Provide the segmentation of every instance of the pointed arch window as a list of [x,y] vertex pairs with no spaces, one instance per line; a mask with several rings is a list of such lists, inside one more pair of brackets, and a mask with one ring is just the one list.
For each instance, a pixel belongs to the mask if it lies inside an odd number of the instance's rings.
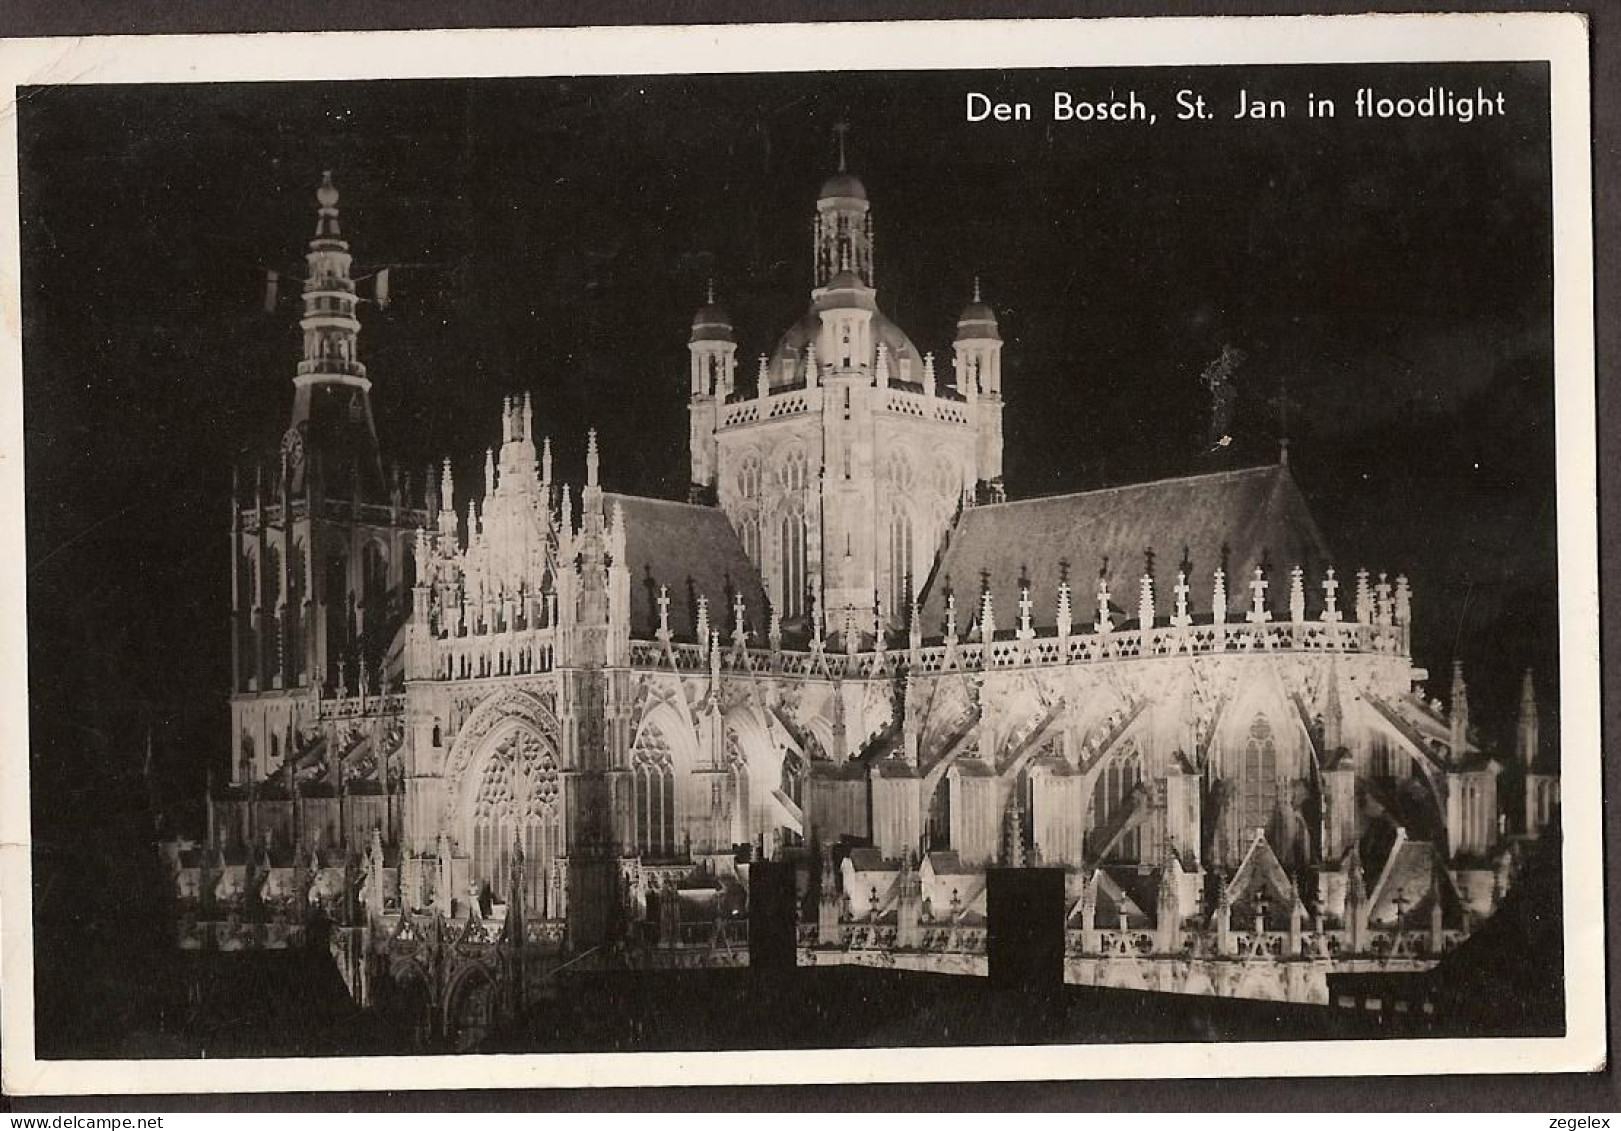
[[[1126,809],[1131,794],[1143,777],[1142,758],[1139,749],[1129,741],[1113,755],[1097,778],[1089,804],[1088,826],[1089,851],[1096,854],[1105,848],[1100,838],[1112,835],[1110,828]],[[1105,859],[1113,861],[1130,861],[1140,859],[1141,836],[1139,830],[1133,829],[1118,840]]]
[[808,463],[805,450],[796,444],[782,451],[777,471],[778,483],[784,494],[791,497],[803,491],[808,479]]
[[675,855],[676,831],[675,782],[670,748],[663,735],[655,727],[644,727],[634,743],[631,755],[636,844],[643,856],[670,857]]
[[742,519],[740,526],[740,536],[746,556],[758,568],[762,565],[761,552],[761,527],[760,520],[756,515],[750,514]]
[[889,607],[894,615],[905,617],[911,597],[914,562],[914,541],[913,524],[905,508],[897,505],[892,512],[889,524],[889,581],[888,585]]
[[1251,724],[1244,745],[1240,775],[1238,815],[1240,837],[1247,838],[1255,828],[1264,828],[1270,820],[1279,793],[1279,771],[1277,746],[1272,724],[1264,714],[1257,714]]
[[757,453],[749,452],[742,460],[737,471],[736,482],[739,497],[746,501],[757,501],[761,495],[762,479],[761,459]]
[[804,516],[795,508],[784,515],[781,521],[779,546],[781,555],[779,604],[785,618],[796,618],[804,615],[807,580],[806,537]]
[[[552,912],[545,906],[552,863],[562,854],[561,783],[556,758],[549,745],[533,734],[515,733],[492,750],[479,777],[472,810],[473,884],[481,890],[487,886],[494,899],[510,899],[514,846],[521,842],[524,849],[523,899],[528,916],[549,916]],[[456,892],[449,895],[460,899],[468,893]]]

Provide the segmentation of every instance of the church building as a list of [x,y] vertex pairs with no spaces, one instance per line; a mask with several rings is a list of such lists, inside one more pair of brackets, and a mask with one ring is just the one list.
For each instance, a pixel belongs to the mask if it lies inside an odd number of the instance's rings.
[[[693,320],[688,348],[691,492],[684,502],[614,492],[614,456],[591,436],[583,469],[555,467],[541,402],[520,390],[493,407],[481,482],[457,483],[449,463],[412,477],[384,462],[361,354],[357,285],[330,175],[318,189],[290,419],[278,452],[238,480],[229,526],[233,570],[230,776],[211,789],[205,834],[163,846],[173,873],[179,946],[202,951],[292,946],[319,916],[358,999],[417,993],[444,1026],[521,1003],[525,982],[603,946],[645,967],[746,964],[751,871],[762,862],[792,866],[801,964],[857,963],[983,974],[990,868],[1055,867],[1065,875],[1066,979],[1128,988],[1324,1002],[1333,970],[1428,968],[1492,914],[1513,881],[1522,845],[1557,822],[1558,778],[1539,763],[1535,692],[1527,678],[1516,750],[1483,750],[1471,725],[1465,674],[1453,664],[1445,701],[1429,696],[1410,642],[1422,605],[1397,563],[1368,563],[1327,545],[1286,462],[1042,498],[1008,499],[1003,479],[1003,344],[996,314],[974,282],[952,342],[922,347],[883,312],[869,191],[843,167],[817,193],[808,307],[756,364],[738,358],[738,330],[712,292]],[[1504,772],[1527,783],[1524,812],[1506,813],[1497,785]],[[443,951],[462,973],[441,977],[424,956]]]

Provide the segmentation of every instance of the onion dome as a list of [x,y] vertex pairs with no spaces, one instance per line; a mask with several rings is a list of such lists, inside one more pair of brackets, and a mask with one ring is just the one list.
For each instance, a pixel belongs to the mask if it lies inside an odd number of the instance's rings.
[[956,341],[979,339],[1000,340],[999,326],[995,313],[989,305],[982,301],[979,279],[975,278],[973,296],[970,302],[964,307],[957,324]]
[[714,341],[735,342],[734,329],[728,313],[725,308],[716,302],[712,280],[709,285],[705,304],[699,308],[694,317],[689,342]]

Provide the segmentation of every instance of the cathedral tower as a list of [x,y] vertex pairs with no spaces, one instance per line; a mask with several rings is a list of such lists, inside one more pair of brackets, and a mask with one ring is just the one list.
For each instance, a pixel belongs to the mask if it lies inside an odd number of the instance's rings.
[[812,285],[808,310],[760,361],[753,388],[739,389],[733,371],[736,331],[712,303],[700,310],[688,348],[692,356],[691,450],[695,498],[713,496],[732,522],[785,626],[854,640],[905,627],[913,597],[927,579],[950,522],[964,503],[999,490],[1001,463],[1000,339],[994,314],[978,298],[964,314],[956,345],[958,378],[950,385],[937,382],[934,360],[880,309],[876,287],[872,205],[864,183],[846,169],[841,152],[840,170],[821,185],[812,220]]
[[315,740],[316,699],[320,694],[380,693],[402,673],[388,671],[385,658],[409,608],[408,592],[414,579],[413,532],[428,521],[426,509],[414,504],[406,477],[383,469],[370,399],[371,383],[359,358],[359,299],[349,246],[340,229],[337,190],[328,172],[317,191],[317,225],[308,247],[302,293],[302,355],[296,367],[291,421],[273,458],[255,463],[246,482],[238,472],[231,527],[233,562],[233,713],[235,725],[233,780],[242,783],[269,778]]

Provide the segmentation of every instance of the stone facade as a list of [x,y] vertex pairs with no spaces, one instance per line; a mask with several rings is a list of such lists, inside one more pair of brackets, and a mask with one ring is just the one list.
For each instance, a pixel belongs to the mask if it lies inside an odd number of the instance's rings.
[[212,790],[204,838],[170,845],[183,947],[281,946],[326,916],[357,995],[370,1001],[378,974],[408,983],[450,1024],[454,959],[483,969],[479,1002],[512,1005],[540,969],[612,945],[655,967],[746,962],[747,873],[754,858],[799,862],[802,961],[982,971],[987,867],[1042,864],[1067,872],[1070,981],[1183,992],[1326,1001],[1326,972],[1372,962],[1422,970],[1491,913],[1512,880],[1517,852],[1496,792],[1505,765],[1528,775],[1525,834],[1555,821],[1558,779],[1535,761],[1535,698],[1528,681],[1517,751],[1494,760],[1470,732],[1464,674],[1454,668],[1448,703],[1426,698],[1409,647],[1416,600],[1403,576],[1337,571],[1285,464],[1024,503],[1002,501],[1001,334],[977,287],[959,322],[950,382],[877,307],[869,200],[859,180],[842,171],[819,194],[811,307],[741,388],[734,328],[711,294],[690,339],[692,503],[607,493],[612,458],[591,437],[580,487],[559,477],[527,393],[506,399],[477,494],[458,490],[448,463],[418,483],[382,468],[359,353],[354,284],[331,181],[321,187],[292,423],[277,457],[233,507],[233,753],[230,785]]

